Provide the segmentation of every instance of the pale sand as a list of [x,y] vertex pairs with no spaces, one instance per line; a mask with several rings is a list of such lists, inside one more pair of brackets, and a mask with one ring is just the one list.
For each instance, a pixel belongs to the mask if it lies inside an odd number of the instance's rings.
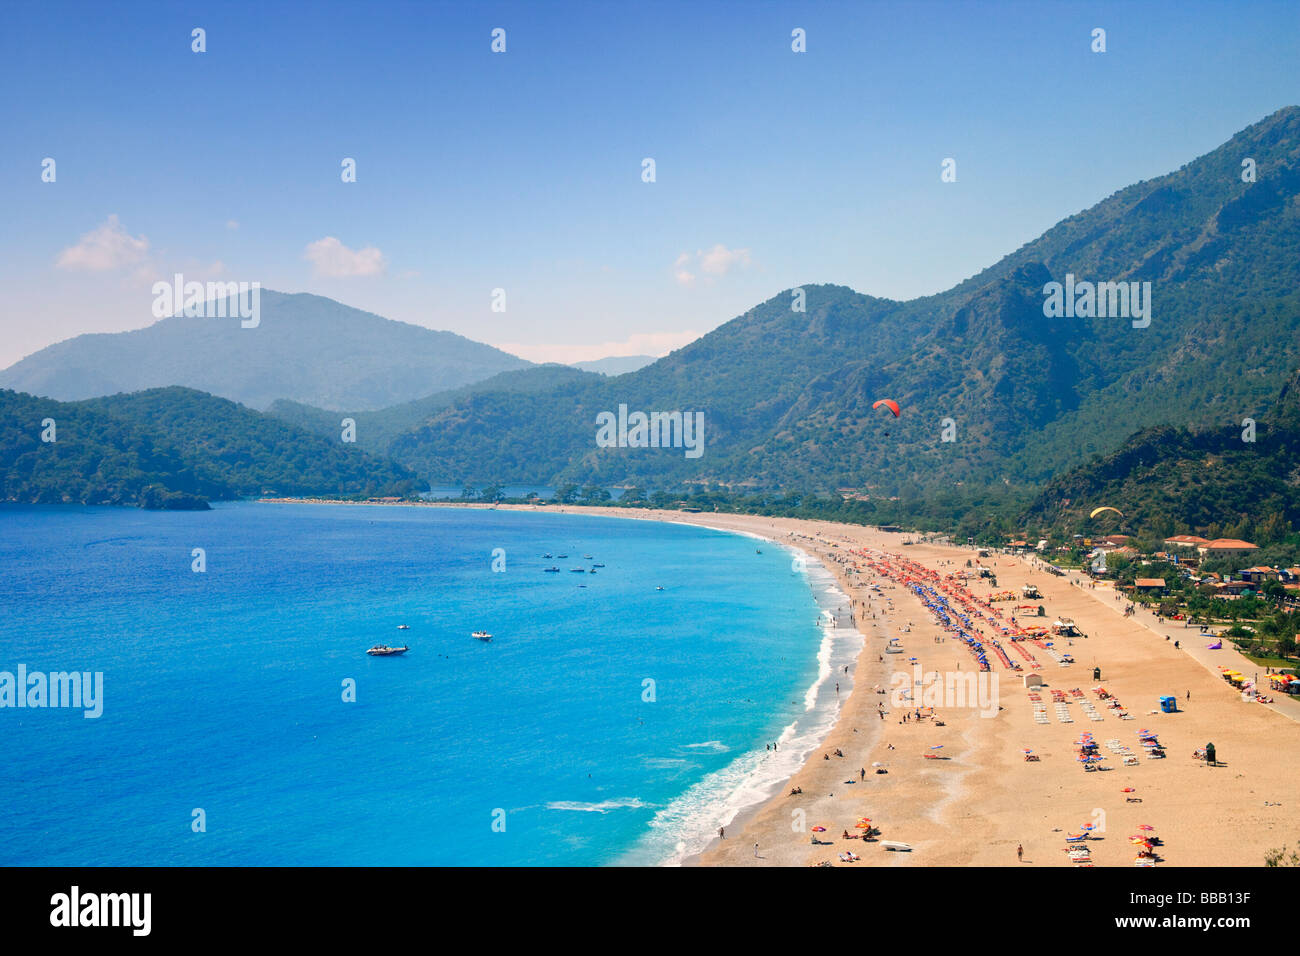
[[[994,567],[1000,591],[1036,583],[1049,618],[1071,616],[1088,638],[1073,641],[1074,667],[1062,667],[1031,646],[1047,685],[1042,694],[1051,722],[1037,725],[1019,677],[989,655],[999,680],[1001,712],[989,719],[974,708],[939,708],[944,727],[877,716],[877,705],[890,699],[873,691],[916,655],[924,671],[969,671],[976,665],[967,648],[956,640],[934,643],[943,631],[909,591],[880,582],[895,608],[886,614],[882,596],[857,617],[866,639],[851,694],[825,743],[771,801],[744,817],[700,857],[702,865],[812,865],[850,849],[863,858],[852,866],[1069,865],[1063,836],[1092,821],[1105,827],[1088,845],[1098,866],[1132,866],[1135,854],[1127,839],[1146,823],[1160,839],[1160,866],[1261,866],[1268,849],[1300,843],[1300,749],[1299,702],[1286,699],[1273,708],[1246,702],[1210,668],[1219,661],[1253,674],[1232,651],[1205,652],[1206,639],[1176,625],[1150,623],[1144,615],[1126,618],[1112,592],[1078,586],[1008,555],[996,555],[982,563]],[[880,548],[946,573],[975,557],[973,549],[924,544],[902,547],[909,536],[849,525],[785,518],[590,508],[517,506],[522,510],[682,522],[762,535],[819,556],[858,604],[868,593],[846,575],[847,548]],[[1076,702],[1069,707],[1074,723],[1058,723],[1048,690],[1079,687],[1105,717],[1091,722]],[[1111,770],[1086,774],[1077,763],[1073,743],[1082,731],[1094,733]],[[877,844],[840,838],[864,815],[882,830],[879,839],[911,844],[911,853],[886,852]],[[1093,664],[1102,667],[1102,684],[1126,706],[1134,720],[1118,720],[1091,691]],[[1162,760],[1146,759],[1135,733],[1140,726],[1156,731],[1169,756]],[[1103,745],[1116,737],[1140,755],[1138,767],[1124,767]],[[811,846],[809,833],[793,828],[801,809],[807,826],[824,825],[829,846]],[[905,655],[883,655],[885,636],[897,636],[909,620]],[[1214,769],[1192,758],[1192,750],[1213,741],[1222,765]],[[1177,695],[1180,714],[1152,714],[1162,694]],[[921,755],[936,743],[950,759],[928,760]],[[968,583],[978,598],[992,591],[987,580]],[[865,782],[846,786],[862,766],[868,770]],[[1025,762],[1023,748],[1035,749],[1042,761]],[[870,764],[883,761],[890,773],[876,776]],[[1191,647],[1176,651],[1166,633]],[[1024,846],[1024,863],[1016,863],[1016,844]],[[803,795],[785,797],[791,787],[802,787]],[[822,759],[839,747],[846,757]]]

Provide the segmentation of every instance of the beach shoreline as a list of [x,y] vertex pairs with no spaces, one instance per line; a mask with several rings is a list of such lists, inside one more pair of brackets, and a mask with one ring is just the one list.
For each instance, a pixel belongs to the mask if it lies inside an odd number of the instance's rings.
[[[1295,842],[1290,805],[1300,794],[1289,769],[1300,754],[1300,735],[1290,714],[1245,701],[1202,660],[1164,640],[1161,632],[1096,591],[1004,553],[988,558],[1002,591],[1037,586],[1048,617],[1072,617],[1088,637],[1072,639],[1073,667],[1060,666],[1026,643],[1047,688],[1062,693],[1072,706],[1090,700],[1101,717],[1095,722],[1070,705],[1071,722],[1037,721],[1020,673],[992,664],[1001,694],[994,720],[969,707],[943,706],[932,720],[902,720],[888,693],[875,693],[903,672],[881,653],[890,636],[900,638],[928,674],[971,672],[970,651],[944,631],[910,590],[866,570],[867,555],[896,554],[935,574],[950,573],[976,557],[975,549],[912,540],[907,534],[806,519],[581,506],[496,505],[498,509],[684,523],[756,536],[803,551],[825,566],[849,600],[862,642],[853,671],[852,689],[820,746],[769,800],[740,811],[720,839],[682,862],[698,865],[1011,866],[1073,866],[1063,837],[1085,825],[1097,827],[1088,842],[1095,865],[1135,865],[1131,839],[1149,825],[1158,837],[1157,864],[1185,866],[1262,866],[1267,851]],[[1103,772],[1084,773],[1073,753],[1075,736],[1084,730],[1126,746],[1137,746],[1136,730],[1149,727],[1158,732],[1169,756],[1125,765],[1112,753]],[[880,839],[908,844],[912,852],[885,853],[878,844],[842,839],[864,815],[881,831]],[[1095,665],[1109,694],[1125,701],[1134,719],[1122,721],[1101,709],[1092,676]],[[1210,769],[1191,752],[1214,741],[1224,765]],[[1155,698],[1166,693],[1179,698],[1178,714],[1160,713]],[[455,502],[418,502],[415,506],[489,509],[494,506]],[[817,845],[799,821],[826,827]],[[969,581],[972,591],[984,594],[988,585]],[[856,853],[860,861],[842,863],[844,852]],[[1024,760],[1025,749],[1034,749],[1037,761]]]

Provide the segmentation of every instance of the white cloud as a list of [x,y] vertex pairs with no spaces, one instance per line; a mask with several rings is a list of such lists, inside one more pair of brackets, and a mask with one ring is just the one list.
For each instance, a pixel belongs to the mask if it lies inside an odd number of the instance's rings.
[[696,253],[699,258],[699,266],[702,271],[714,275],[725,275],[734,265],[743,268],[750,266],[751,257],[749,249],[728,250],[723,244],[718,244],[708,251]]
[[493,343],[499,349],[534,362],[557,362],[566,364],[620,356],[649,355],[660,357],[699,338],[701,333],[687,330],[678,332],[636,333],[624,340],[587,344]]
[[132,237],[125,230],[116,214],[111,214],[105,222],[95,229],[82,235],[77,243],[62,250],[56,261],[57,268],[81,271],[106,271],[124,268],[142,263],[148,257],[149,243],[145,237]]
[[747,268],[751,263],[751,254],[749,249],[729,249],[721,244],[717,244],[707,251],[699,250],[693,255],[687,252],[680,253],[674,264],[674,277],[677,283],[686,287],[693,287],[697,281],[697,275],[688,266],[706,275],[705,282],[711,284],[713,278],[725,275],[734,268]]
[[381,250],[372,246],[357,250],[350,249],[334,237],[326,237],[308,244],[304,252],[304,257],[313,263],[315,275],[319,277],[341,277],[372,276],[382,274],[387,267]]

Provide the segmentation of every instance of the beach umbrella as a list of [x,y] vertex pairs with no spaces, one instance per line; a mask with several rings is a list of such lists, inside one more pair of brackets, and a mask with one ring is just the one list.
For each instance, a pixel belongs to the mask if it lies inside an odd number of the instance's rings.
[[820,826],[815,826],[810,829],[814,832],[825,832],[827,828]]
[[1120,791],[1124,793],[1129,793],[1136,792],[1134,788],[1130,787],[1126,787]]
[[1085,824],[1080,827],[1080,829],[1086,831],[1090,831],[1096,829],[1096,825],[1092,824]]
[[1145,824],[1143,825],[1139,825],[1138,828],[1139,830],[1148,831],[1153,831],[1154,827]]
[[930,749],[934,750],[935,749],[942,749],[944,745],[931,745]]

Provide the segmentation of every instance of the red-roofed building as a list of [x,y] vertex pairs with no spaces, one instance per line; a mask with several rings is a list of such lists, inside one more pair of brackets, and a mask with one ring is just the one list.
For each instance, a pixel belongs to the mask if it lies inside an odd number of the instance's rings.
[[1246,554],[1259,549],[1255,544],[1237,539],[1215,539],[1197,547],[1200,554],[1210,556],[1230,556]]
[[1208,539],[1192,535],[1178,535],[1164,539],[1163,544],[1168,547],[1176,547],[1189,548],[1198,547],[1209,543]]

